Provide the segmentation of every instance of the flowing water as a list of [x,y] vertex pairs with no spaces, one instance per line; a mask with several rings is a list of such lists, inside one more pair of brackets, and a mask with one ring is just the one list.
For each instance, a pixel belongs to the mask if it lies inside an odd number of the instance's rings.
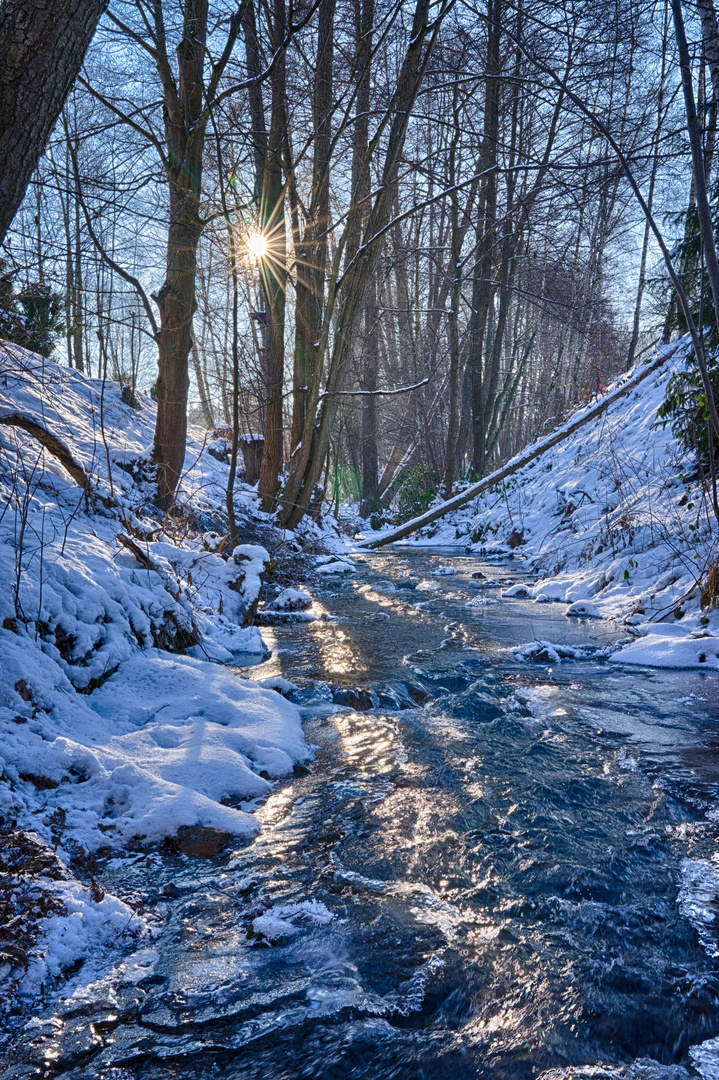
[[[165,920],[161,936],[118,977],[80,990],[55,1025],[33,1033],[35,1052],[45,1038],[48,1070],[79,1078],[290,1080],[470,1078],[525,1080],[551,1068],[649,1058],[719,1077],[719,1059],[689,1049],[719,1035],[719,822],[706,815],[719,805],[719,699],[716,676],[631,668],[596,660],[531,665],[515,661],[507,647],[534,639],[600,644],[619,635],[616,626],[565,617],[561,606],[500,599],[500,588],[483,584],[487,577],[520,580],[515,562],[490,565],[455,553],[399,551],[370,555],[351,579],[325,577],[311,587],[322,607],[337,619],[263,631],[274,653],[252,676],[281,675],[295,682],[314,756],[307,773],[279,786],[258,812],[263,831],[255,843],[209,860],[169,857],[112,863],[102,883],[123,895],[140,896]],[[449,562],[460,574],[437,578],[432,571]]]

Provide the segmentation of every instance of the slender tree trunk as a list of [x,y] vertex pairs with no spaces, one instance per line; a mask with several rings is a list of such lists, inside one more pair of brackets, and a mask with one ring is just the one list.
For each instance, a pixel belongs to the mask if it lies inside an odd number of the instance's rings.
[[193,336],[191,348],[192,361],[200,400],[200,405],[204,423],[208,429],[214,427],[214,421],[209,398],[200,360],[196,341]]
[[[286,251],[283,160],[287,128],[286,112],[285,61],[283,54],[271,73],[271,114],[261,204],[261,230],[268,242],[268,252],[261,262],[261,272],[267,307],[267,328],[265,439],[258,489],[262,502],[262,509],[268,512],[274,510],[283,456],[283,417]],[[278,51],[284,41],[286,30],[285,0],[274,0],[273,48]]]
[[696,0],[696,5],[701,19],[702,29],[702,39],[706,58],[710,71],[715,100],[719,103],[719,26],[713,0]]
[[[321,0],[319,7],[317,53],[313,91],[313,126],[314,136],[312,186],[307,219],[300,242],[297,246],[294,367],[293,372],[293,408],[290,446],[293,453],[301,439],[307,417],[308,404],[321,378],[323,361],[322,340],[328,249],[330,163],[332,148],[333,73],[335,0]],[[367,119],[364,115],[355,130],[355,142],[367,128]],[[373,0],[363,0],[371,8]]]
[[[447,329],[450,364],[448,380],[448,390],[449,402],[444,475],[444,498],[451,498],[457,467],[457,444],[459,432],[459,376],[460,368],[459,313],[462,281],[460,263],[462,237],[460,233],[458,193],[454,192],[451,198],[450,206],[451,238],[450,272],[452,279],[450,310],[447,317]],[[460,125],[458,89],[455,85],[453,97],[453,137],[449,152],[449,183],[453,188],[457,182],[457,147],[460,136]]]
[[[363,399],[361,422],[361,460],[362,498],[360,506],[360,516],[365,518],[379,510],[378,443],[378,399],[376,395],[371,395]],[[378,322],[379,316],[376,293],[376,283],[372,282],[368,290],[368,300],[365,306],[365,335],[363,355],[363,390],[374,391],[378,390],[379,356],[379,333]]]
[[472,377],[472,397],[473,471],[478,475],[484,471],[486,422],[485,413],[484,347],[487,318],[493,294],[493,274],[497,200],[497,149],[499,130],[499,93],[501,0],[488,0],[489,21],[485,81],[485,107],[483,147],[480,171],[487,174],[484,181],[482,222],[478,248],[478,254],[473,281],[469,363]]
[[[74,365],[77,370],[84,372],[83,345],[83,300],[84,296],[83,281],[82,240],[80,208],[79,175],[75,172],[74,183],[74,266],[72,295],[73,355]],[[78,147],[76,142],[76,153]]]

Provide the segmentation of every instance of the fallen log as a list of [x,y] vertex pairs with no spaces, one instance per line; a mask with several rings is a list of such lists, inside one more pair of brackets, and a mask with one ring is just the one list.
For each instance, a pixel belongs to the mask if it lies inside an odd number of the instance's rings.
[[67,446],[39,423],[31,418],[18,413],[0,415],[0,425],[6,425],[20,428],[36,439],[49,453],[57,459],[73,479],[83,490],[88,498],[91,493],[91,486],[89,477],[81,465],[74,458]]
[[451,512],[470,502],[473,498],[504,480],[520,470],[547,451],[563,441],[600,415],[616,401],[637,387],[645,379],[663,365],[687,340],[681,339],[672,348],[662,352],[652,361],[642,365],[638,371],[618,388],[578,416],[574,415],[567,423],[516,455],[508,463],[452,498],[387,533],[358,542],[358,548],[373,549],[398,541]]

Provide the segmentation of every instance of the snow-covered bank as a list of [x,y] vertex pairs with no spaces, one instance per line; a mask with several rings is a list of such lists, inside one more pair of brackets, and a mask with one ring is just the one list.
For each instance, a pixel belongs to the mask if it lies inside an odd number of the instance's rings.
[[694,460],[681,449],[670,429],[656,422],[669,378],[685,363],[685,354],[678,352],[636,389],[611,405],[605,413],[519,471],[506,482],[407,541],[416,545],[458,547],[478,553],[522,559],[528,573],[525,586],[514,589],[513,597],[566,604],[566,615],[616,620],[634,640],[624,646],[614,659],[629,663],[719,670],[719,530]]
[[[120,385],[91,379],[4,342],[0,346],[0,578],[0,817],[57,852],[60,867],[55,878],[27,880],[17,888],[40,888],[61,904],[48,903],[59,923],[49,936],[70,946],[51,950],[47,930],[36,933],[32,948],[3,958],[7,981],[34,990],[104,942],[110,944],[133,913],[115,898],[96,899],[72,878],[70,859],[80,853],[156,844],[196,825],[246,840],[259,830],[251,811],[276,779],[292,775],[293,764],[308,758],[297,708],[272,690],[239,678],[217,662],[265,652],[259,629],[252,624],[269,555],[257,536],[300,547],[297,537],[277,535],[269,519],[258,511],[254,490],[239,485],[236,500],[240,531],[254,540],[228,550],[223,511],[228,465],[211,454],[210,434],[191,427],[176,516],[164,518],[153,504],[155,488],[151,458],[155,405],[140,394],[138,409],[122,402]],[[147,934],[146,920],[136,919],[137,933]],[[306,536],[321,533],[308,521]]]

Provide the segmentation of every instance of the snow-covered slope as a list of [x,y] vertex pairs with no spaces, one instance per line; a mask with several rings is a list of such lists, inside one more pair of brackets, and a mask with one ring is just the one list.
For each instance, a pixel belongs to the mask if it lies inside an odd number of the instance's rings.
[[616,619],[637,640],[621,650],[622,662],[719,670],[719,610],[712,601],[714,577],[719,577],[719,530],[695,461],[684,454],[668,428],[656,423],[668,380],[685,361],[684,351],[668,358],[665,364],[595,420],[472,503],[411,539],[413,544],[459,546],[475,551],[524,559],[528,573],[526,589],[517,591],[539,602],[567,603],[567,615]]
[[[164,520],[152,503],[155,489],[150,461],[156,407],[139,394],[139,410],[122,403],[120,385],[92,379],[0,342],[0,817],[55,847],[66,868],[73,852],[159,843],[185,826],[204,826],[246,839],[258,832],[252,801],[269,793],[273,779],[293,774],[293,764],[308,757],[297,709],[274,692],[239,678],[216,661],[265,650],[258,628],[249,625],[268,555],[258,544],[243,544],[230,552],[222,532],[227,465],[209,454],[204,431],[191,428],[177,515]],[[62,885],[45,882],[49,894],[63,893],[73,961],[101,935],[91,896],[61,870]],[[236,502],[240,522],[264,523],[251,488],[240,488]],[[54,970],[47,941],[34,950],[32,987]],[[125,905],[105,909],[108,939],[114,939]],[[60,461],[66,450],[80,470],[74,479]],[[43,448],[43,431],[63,445]]]

